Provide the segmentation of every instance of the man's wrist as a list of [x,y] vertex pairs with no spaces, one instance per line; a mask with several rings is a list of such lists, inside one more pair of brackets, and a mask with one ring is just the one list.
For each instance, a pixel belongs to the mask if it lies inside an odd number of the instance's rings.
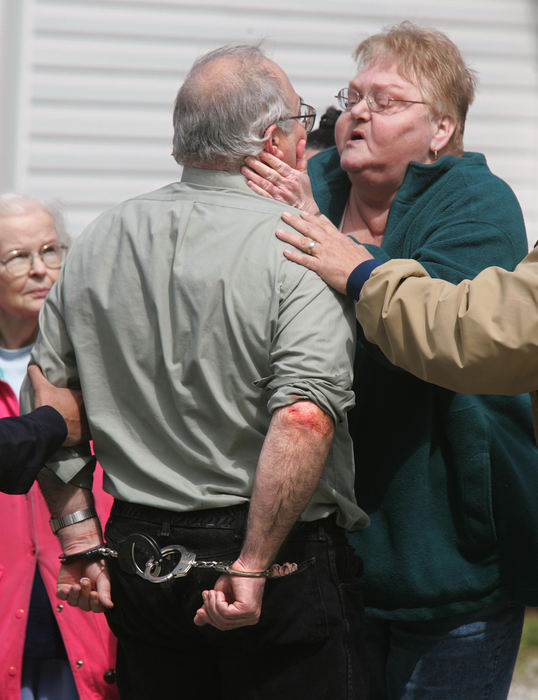
[[82,522],[86,520],[98,517],[95,508],[91,507],[88,507],[69,514],[50,519],[49,522],[53,534],[57,535],[60,530],[71,525]]
[[383,264],[383,262],[375,259],[369,259],[359,264],[351,273],[348,278],[346,285],[346,295],[358,301],[363,286],[369,278],[372,271],[377,267]]

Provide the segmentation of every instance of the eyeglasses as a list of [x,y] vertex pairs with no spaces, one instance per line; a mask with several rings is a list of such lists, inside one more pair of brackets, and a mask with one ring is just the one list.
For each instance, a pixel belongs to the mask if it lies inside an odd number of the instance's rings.
[[351,88],[342,88],[335,97],[340,107],[344,110],[348,111],[364,99],[369,110],[378,113],[388,111],[393,103],[401,103],[426,104],[426,102],[413,100],[401,99],[397,99],[390,97],[386,91],[381,89],[375,90],[365,95]]
[[297,119],[301,120],[307,134],[308,134],[312,131],[315,121],[316,116],[316,112],[315,108],[305,103],[301,102],[300,107],[300,114],[296,116],[292,116],[286,117],[278,121],[286,121],[292,119]]
[[0,262],[5,268],[9,275],[13,277],[21,276],[28,273],[34,264],[34,256],[39,256],[45,266],[50,269],[59,269],[62,265],[65,259],[67,252],[67,246],[57,243],[50,243],[42,246],[38,253],[27,250],[11,250]]

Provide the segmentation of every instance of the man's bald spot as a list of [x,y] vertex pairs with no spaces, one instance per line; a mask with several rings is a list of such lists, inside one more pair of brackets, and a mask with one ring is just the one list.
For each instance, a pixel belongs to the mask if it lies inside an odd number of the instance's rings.
[[240,78],[253,68],[253,62],[257,68],[265,71],[280,83],[284,97],[289,101],[291,95],[296,95],[285,72],[272,60],[262,56],[258,58],[229,54],[216,57],[201,66],[198,72],[192,78],[192,87],[200,94],[202,101],[205,95],[215,97],[225,95],[235,87],[239,87],[244,83]]

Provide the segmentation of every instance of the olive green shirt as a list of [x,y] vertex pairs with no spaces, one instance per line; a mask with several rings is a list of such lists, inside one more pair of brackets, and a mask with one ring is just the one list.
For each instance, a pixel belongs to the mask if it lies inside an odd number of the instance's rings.
[[[59,279],[47,299],[40,316],[40,333],[32,357],[55,384],[82,387],[96,454],[105,472],[104,489],[124,501],[181,511],[228,506],[243,502],[250,497],[259,454],[274,410],[300,399],[311,400],[334,419],[336,426],[334,442],[320,482],[302,518],[311,521],[336,511],[340,525],[351,529],[369,522],[355,502],[352,449],[345,414],[355,401],[351,390],[355,324],[353,303],[329,289],[314,273],[285,259],[284,244],[274,236],[284,205],[253,194],[241,175],[185,167],[182,181],[128,201],[102,215],[75,241]],[[87,487],[93,464],[87,447],[63,450],[50,466],[62,480]]]

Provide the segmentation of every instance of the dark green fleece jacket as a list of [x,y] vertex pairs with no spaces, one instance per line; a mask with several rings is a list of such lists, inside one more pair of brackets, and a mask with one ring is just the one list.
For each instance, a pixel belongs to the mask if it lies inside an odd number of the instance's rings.
[[[516,502],[525,492],[526,476],[538,471],[538,452],[533,440],[529,397],[476,396],[456,394],[422,381],[388,363],[377,348],[366,341],[360,332],[355,365],[356,408],[349,420],[355,447],[358,501],[371,517],[371,527],[350,535],[350,540],[365,564],[364,590],[367,613],[373,617],[403,620],[424,620],[470,611],[500,600],[518,597],[509,584],[505,584],[498,537],[502,536],[506,546],[505,530],[527,504]],[[494,264],[511,270],[527,253],[525,228],[518,202],[508,185],[491,173],[482,154],[467,153],[461,158],[447,155],[431,166],[412,162],[391,207],[382,247],[366,246],[377,259],[414,258],[432,275],[456,283]],[[308,161],[314,195],[322,211],[338,226],[351,185],[340,167],[336,149],[330,149]],[[515,498],[501,496],[506,482],[519,484]]]

